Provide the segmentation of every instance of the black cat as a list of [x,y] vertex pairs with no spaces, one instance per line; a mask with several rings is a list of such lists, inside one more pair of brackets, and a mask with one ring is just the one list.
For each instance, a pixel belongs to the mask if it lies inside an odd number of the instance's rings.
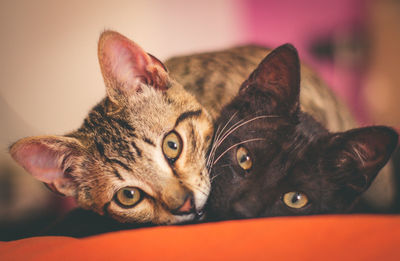
[[222,134],[217,133],[215,143],[211,151],[212,169],[211,173],[212,189],[207,208],[208,219],[224,219],[290,215],[301,215],[331,213],[342,213],[351,210],[359,197],[370,185],[381,168],[386,164],[397,144],[398,134],[389,127],[379,126],[360,128],[338,133],[331,133],[312,117],[300,109],[299,95],[300,89],[300,68],[298,54],[294,47],[287,44],[276,49],[269,54],[242,85],[237,96],[223,110],[217,124],[224,130]]

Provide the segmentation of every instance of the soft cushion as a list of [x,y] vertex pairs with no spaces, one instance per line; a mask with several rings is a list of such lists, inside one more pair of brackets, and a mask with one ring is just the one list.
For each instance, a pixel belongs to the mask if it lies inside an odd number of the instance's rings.
[[126,260],[274,260],[379,260],[400,260],[400,215],[327,215],[326,216],[288,217],[267,218],[180,226],[169,226],[148,228],[116,232],[79,239],[67,237],[34,237],[8,242],[0,242],[0,260],[111,260],[115,261]]

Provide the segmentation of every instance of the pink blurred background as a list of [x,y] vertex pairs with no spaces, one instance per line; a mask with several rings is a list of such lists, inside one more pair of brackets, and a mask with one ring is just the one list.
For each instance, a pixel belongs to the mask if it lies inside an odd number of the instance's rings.
[[[271,46],[276,46],[286,42],[292,43],[298,48],[301,58],[314,66],[336,92],[348,101],[359,120],[364,122],[368,120],[363,110],[363,105],[357,94],[360,92],[362,77],[363,64],[361,60],[366,53],[356,54],[365,46],[367,10],[368,1],[360,0],[350,0],[322,1],[318,0],[298,1],[283,0],[279,1],[272,1],[253,0],[242,2],[247,13],[246,21],[247,25],[246,37],[248,41]],[[317,56],[313,47],[326,52]],[[342,52],[349,52],[347,56],[341,58]]]
[[246,43],[256,43],[273,47],[289,42],[298,48],[301,59],[315,68],[338,95],[347,102],[361,124],[379,124],[400,125],[400,88],[400,49],[400,2],[388,0],[338,0],[334,1],[312,0],[295,1],[283,0],[277,1],[247,0],[191,1],[177,0],[125,1],[121,0],[103,1],[1,0],[0,5],[0,115],[2,124],[0,131],[0,230],[7,225],[41,217],[43,213],[53,215],[64,208],[58,199],[32,178],[23,170],[14,164],[7,153],[7,147],[14,141],[22,137],[43,134],[62,134],[78,127],[89,109],[104,96],[105,92],[97,60],[97,38],[104,29],[117,30],[137,42],[146,50],[161,59],[180,54],[220,49]]

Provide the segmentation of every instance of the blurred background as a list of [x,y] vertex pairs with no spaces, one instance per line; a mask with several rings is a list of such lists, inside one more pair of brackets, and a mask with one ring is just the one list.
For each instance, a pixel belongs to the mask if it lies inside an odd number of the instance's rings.
[[162,60],[174,55],[228,48],[237,44],[256,43],[273,47],[289,42],[298,48],[301,59],[315,68],[339,96],[347,102],[362,125],[371,124],[384,124],[400,126],[400,29],[400,0],[337,0],[333,1],[313,0],[294,1],[284,0],[213,0],[191,1],[186,0],[108,1],[0,0],[0,123],[0,240],[13,238],[30,231],[33,222],[45,224],[66,209],[68,204],[49,192],[41,183],[35,181],[24,170],[13,163],[7,152],[8,146],[17,139],[27,136],[49,134],[63,134],[78,127],[87,113],[105,94],[105,89],[98,65],[97,54],[97,38],[104,29],[117,30],[139,44],[147,51]]

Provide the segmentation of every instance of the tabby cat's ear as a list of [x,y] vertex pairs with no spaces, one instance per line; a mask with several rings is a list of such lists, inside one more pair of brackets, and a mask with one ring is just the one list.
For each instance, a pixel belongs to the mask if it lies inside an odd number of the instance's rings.
[[374,126],[355,129],[342,133],[334,134],[330,139],[326,155],[326,161],[334,164],[330,166],[338,170],[331,173],[336,173],[334,178],[346,183],[347,186],[358,192],[362,192],[368,188],[382,167],[387,163],[396,147],[398,142],[398,133],[391,128],[382,126]]
[[22,139],[18,141],[10,147],[10,153],[14,160],[18,163],[37,179],[47,184],[47,186],[55,192],[68,196],[74,196],[76,193],[76,186],[72,175],[79,161],[82,161],[83,151],[79,141],[73,138],[57,136],[40,136],[38,137],[31,137]]
[[105,31],[100,35],[98,46],[98,56],[102,74],[107,88],[107,95],[115,102],[119,101],[120,96],[128,96],[134,94],[140,89],[143,84],[149,85],[161,90],[166,90],[168,86],[169,80],[168,74],[165,66],[155,57],[147,53],[138,45],[124,36],[114,31]]
[[265,103],[280,111],[292,113],[298,110],[299,106],[300,78],[300,67],[298,54],[295,48],[289,44],[285,44],[275,49],[265,57],[240,88],[239,95],[245,95],[253,97],[262,96],[268,99]]

